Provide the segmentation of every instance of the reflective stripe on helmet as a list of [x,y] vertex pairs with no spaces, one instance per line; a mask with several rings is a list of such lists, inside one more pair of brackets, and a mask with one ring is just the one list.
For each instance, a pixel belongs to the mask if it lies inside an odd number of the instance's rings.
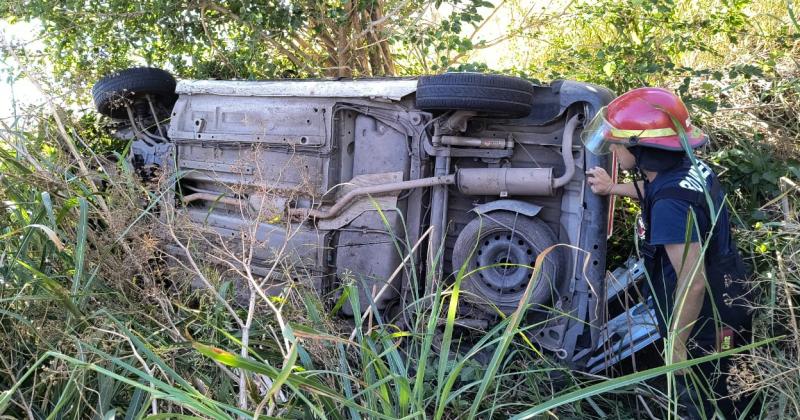
[[[628,138],[632,137],[643,138],[652,138],[674,136],[679,134],[672,128],[663,128],[639,130],[631,130],[619,129],[611,127],[609,131],[612,136],[618,138]],[[696,137],[702,135],[702,133],[698,127],[692,127],[691,132],[687,134],[692,137]]]
[[624,129],[610,128],[610,133],[613,137],[620,138],[627,138],[634,137],[643,138],[664,137],[677,135],[676,131],[671,128],[648,129],[640,130],[628,130]]

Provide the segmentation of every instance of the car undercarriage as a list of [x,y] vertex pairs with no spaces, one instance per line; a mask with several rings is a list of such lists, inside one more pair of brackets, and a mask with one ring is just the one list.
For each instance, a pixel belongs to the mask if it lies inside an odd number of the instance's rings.
[[[245,81],[182,81],[174,86],[159,69],[129,69],[100,80],[93,91],[100,112],[118,121],[117,136],[133,140],[129,162],[141,174],[166,173],[172,181],[169,194],[176,213],[228,247],[253,242],[247,268],[265,279],[275,275],[275,260],[289,268],[291,279],[329,296],[340,296],[343,284],[354,284],[359,296],[340,307],[345,320],[376,309],[384,321],[409,329],[404,316],[435,283],[460,281],[464,297],[458,313],[459,323],[484,330],[524,305],[530,340],[565,364],[597,374],[659,339],[648,303],[632,301],[623,295],[642,277],[640,266],[634,262],[606,276],[606,245],[611,207],[608,198],[594,195],[585,183],[585,169],[598,166],[611,170],[611,159],[586,152],[579,139],[583,123],[614,97],[606,88],[584,83],[559,80],[544,86],[508,76],[456,73],[402,79]],[[632,303],[608,312],[609,302],[622,299]]]

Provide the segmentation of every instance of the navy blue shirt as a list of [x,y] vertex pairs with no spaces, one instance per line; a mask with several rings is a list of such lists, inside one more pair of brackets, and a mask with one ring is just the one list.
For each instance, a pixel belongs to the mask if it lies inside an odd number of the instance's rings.
[[[674,304],[677,275],[664,248],[665,245],[682,244],[696,242],[707,246],[704,256],[706,276],[710,293],[705,295],[698,323],[693,328],[693,336],[706,348],[713,348],[716,344],[717,335],[715,322],[707,322],[715,317],[716,310],[725,318],[724,322],[748,329],[747,312],[743,305],[731,310],[731,304],[723,300],[731,296],[743,297],[749,293],[745,283],[747,271],[736,248],[731,234],[728,211],[724,204],[724,195],[712,170],[703,161],[698,161],[698,169],[694,168],[687,157],[683,163],[670,170],[659,172],[653,180],[645,186],[643,207],[650,218],[646,222],[648,243],[642,249],[650,281],[646,285],[653,297],[660,332],[665,337],[667,333],[667,320],[671,319]],[[714,195],[711,215],[707,209],[706,193]],[[692,208],[696,217],[696,223],[689,224]]]
[[[712,194],[712,181],[716,176],[704,162],[698,160],[699,170],[694,169],[688,156],[683,163],[669,170],[660,172],[645,186],[645,203],[651,204],[648,236],[649,244],[656,247],[653,264],[650,269],[658,271],[650,273],[650,279],[656,279],[650,288],[655,295],[659,309],[668,314],[672,312],[673,296],[677,281],[677,274],[666,253],[663,249],[664,245],[698,242],[704,244],[707,240],[711,240],[705,254],[706,264],[720,256],[729,254],[733,245],[731,237],[727,210],[724,206],[723,194],[720,188],[714,200],[714,211],[720,212],[713,229],[713,233],[709,236],[714,215],[708,214],[704,205],[695,205],[692,200],[668,197],[668,190],[685,190]],[[688,195],[696,200],[698,195]],[[690,215],[693,207],[695,218]],[[688,224],[693,218],[696,223]],[[707,202],[703,194],[702,201]]]
[[[650,214],[650,227],[649,243],[654,245],[683,244],[687,242],[704,242],[707,238],[714,215],[707,215],[703,207],[694,209],[696,224],[689,226],[691,210],[694,206],[689,201],[673,198],[663,198],[654,202]],[[687,158],[684,163],[670,170],[658,173],[652,182],[647,185],[645,192],[646,200],[651,201],[663,188],[676,188],[703,193],[706,191],[711,194],[712,179],[716,177],[712,170],[702,161],[698,160],[698,170],[692,167],[691,161]],[[728,212],[724,205],[723,193],[720,189],[717,197],[713,197],[714,205],[713,211],[719,211],[719,216],[714,225],[713,242],[707,252],[708,256],[731,249],[731,242]],[[705,184],[705,191],[701,183]]]

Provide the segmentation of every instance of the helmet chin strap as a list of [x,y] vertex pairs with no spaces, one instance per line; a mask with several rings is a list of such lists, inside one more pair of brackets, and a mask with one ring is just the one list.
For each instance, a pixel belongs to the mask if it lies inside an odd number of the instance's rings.
[[634,169],[633,176],[634,182],[634,186],[636,193],[638,199],[640,203],[640,207],[644,205],[644,195],[639,186],[638,182],[639,180],[643,181],[644,188],[646,190],[649,183],[649,180],[644,171],[637,162]]
[[628,149],[635,158],[635,164],[633,173],[634,187],[641,207],[644,205],[644,195],[639,187],[638,181],[642,180],[646,190],[646,188],[649,183],[648,178],[640,165],[641,157],[641,148],[633,147]]
[[643,181],[643,186],[645,191],[647,190],[649,182],[648,178],[637,161],[633,173],[633,183],[636,194],[639,201],[641,211],[640,216],[645,228],[645,241],[649,243],[650,234],[649,217],[649,209],[646,208],[647,204],[644,198],[645,194],[639,187],[639,180]]

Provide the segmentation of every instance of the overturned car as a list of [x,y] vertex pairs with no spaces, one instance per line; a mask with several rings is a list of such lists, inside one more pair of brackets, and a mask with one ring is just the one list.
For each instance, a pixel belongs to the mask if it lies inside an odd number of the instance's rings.
[[[540,255],[541,271],[530,295],[528,322],[538,325],[529,335],[539,346],[571,366],[597,372],[658,338],[654,327],[646,327],[651,310],[642,304],[608,315],[606,301],[614,298],[635,280],[630,272],[617,272],[624,284],[606,288],[606,241],[611,209],[607,198],[593,195],[585,182],[584,169],[596,166],[611,168],[609,157],[589,154],[579,141],[582,124],[614,97],[606,88],[572,81],[557,81],[545,86],[508,76],[468,73],[449,73],[424,77],[351,80],[220,81],[182,81],[178,84],[166,71],[150,68],[133,68],[106,76],[92,89],[98,111],[117,121],[117,135],[133,138],[130,160],[142,175],[156,168],[177,175],[172,193],[179,213],[235,243],[243,225],[257,223],[254,239],[263,245],[255,249],[249,268],[260,276],[268,276],[277,252],[290,259],[299,280],[327,293],[347,282],[356,284],[361,308],[344,305],[341,311],[351,317],[374,306],[386,319],[402,324],[402,312],[413,299],[431,288],[431,282],[450,282],[461,269],[464,300],[458,319],[461,324],[484,329],[518,307]],[[630,328],[630,316],[637,317],[638,328]]]

